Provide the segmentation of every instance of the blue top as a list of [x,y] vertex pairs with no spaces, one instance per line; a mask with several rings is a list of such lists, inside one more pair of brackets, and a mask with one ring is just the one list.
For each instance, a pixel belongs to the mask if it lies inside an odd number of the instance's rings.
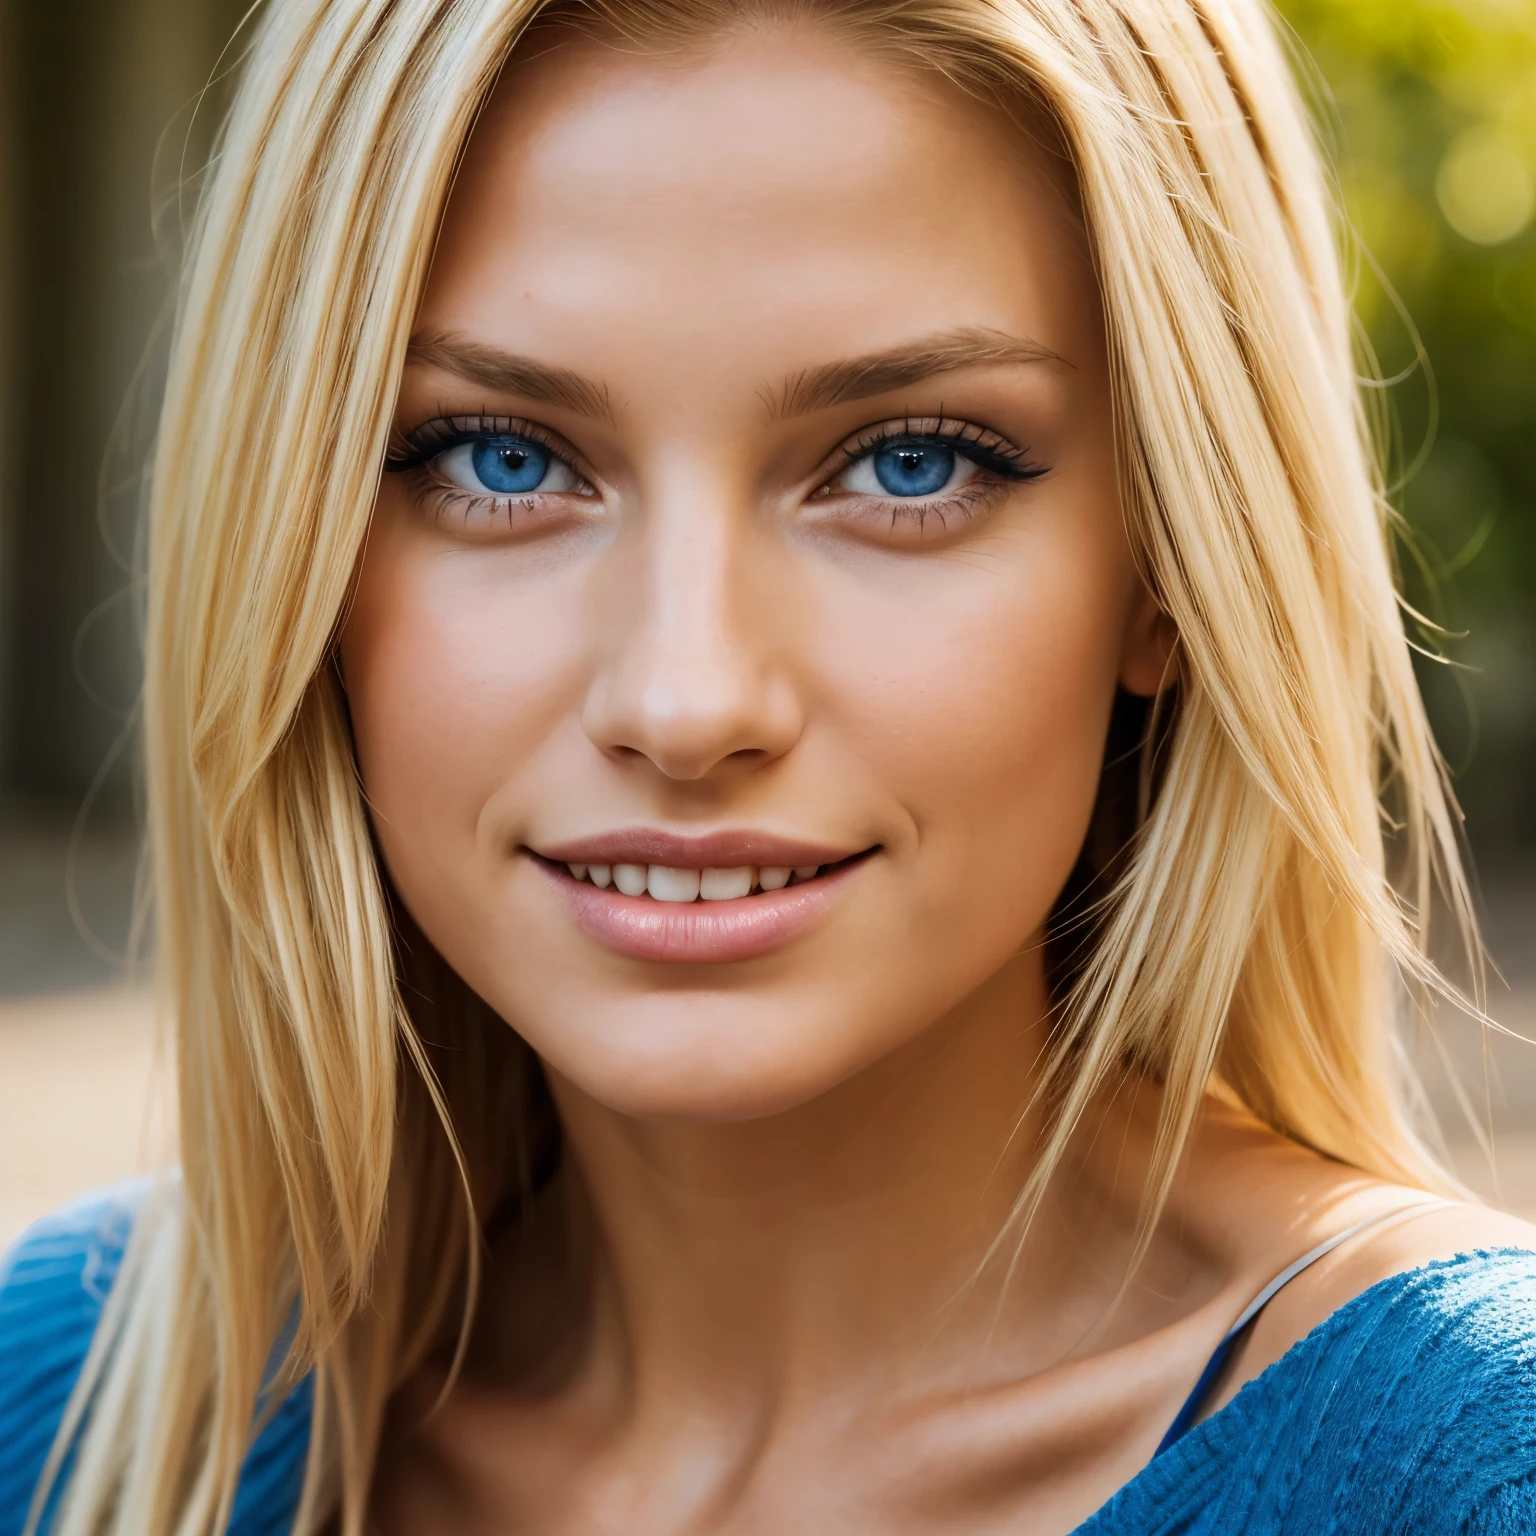
[[[1339,1309],[1216,1412],[1181,1436],[1082,1525],[1074,1536],[1319,1536],[1326,1532],[1390,1532],[1410,1536],[1521,1536],[1536,1531],[1536,1254],[1500,1249],[1458,1256],[1384,1279]],[[33,1227],[0,1263],[0,1536],[20,1536],[34,1487],[124,1250],[138,1196],[137,1190],[116,1190],[66,1208]],[[309,1431],[310,1395],[303,1390],[290,1397],[259,1437],[243,1473],[230,1536],[287,1536],[297,1504]]]
[[[106,1297],[119,1268],[147,1181],[139,1180],[78,1201],[37,1222],[0,1260],[0,1536],[21,1536],[30,1508],[33,1492],[84,1360]],[[301,1492],[312,1404],[307,1383],[280,1405],[246,1460],[229,1536],[288,1536]]]

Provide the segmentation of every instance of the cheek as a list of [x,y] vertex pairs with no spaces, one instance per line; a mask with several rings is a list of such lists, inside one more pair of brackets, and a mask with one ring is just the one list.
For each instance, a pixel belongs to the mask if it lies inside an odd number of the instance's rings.
[[569,713],[578,652],[570,610],[558,583],[519,583],[486,559],[467,559],[422,535],[382,500],[342,639],[342,661],[359,763],[380,838],[399,877],[429,862],[445,863],[473,836],[484,804]]
[[1082,846],[1097,790],[1131,583],[1130,559],[1120,545],[1117,522],[1041,518],[924,574],[922,593],[887,592],[838,606],[838,633],[822,642],[825,654],[838,657],[839,708],[853,723],[874,773],[906,806],[923,869],[924,919],[950,925],[943,914],[962,914],[965,930],[995,942],[1018,942],[1044,921]]

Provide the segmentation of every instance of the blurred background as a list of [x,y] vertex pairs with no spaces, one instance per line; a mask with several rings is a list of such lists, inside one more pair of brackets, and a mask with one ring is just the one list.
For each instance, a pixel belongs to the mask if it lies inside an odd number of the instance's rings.
[[[138,674],[133,565],[143,462],[152,424],[170,265],[229,79],[226,48],[247,0],[0,0],[0,1246],[52,1204],[168,1155],[168,1100],[144,991],[125,962],[136,865],[134,701]],[[1365,355],[1389,384],[1378,392],[1393,496],[1405,519],[1404,574],[1427,697],[1467,815],[1493,954],[1507,983],[1493,982],[1490,1010],[1509,1027],[1536,1038],[1536,0],[1284,0],[1281,7],[1360,248],[1351,259]],[[1536,1215],[1536,1047],[1496,1037],[1487,1056],[1471,1027],[1451,1020],[1443,1032],[1450,1064],[1472,1085],[1498,1154],[1491,1167],[1464,1126],[1450,1125],[1453,1152],[1470,1181],[1510,1206]],[[1419,1040],[1438,1105],[1454,1098],[1439,1054]]]

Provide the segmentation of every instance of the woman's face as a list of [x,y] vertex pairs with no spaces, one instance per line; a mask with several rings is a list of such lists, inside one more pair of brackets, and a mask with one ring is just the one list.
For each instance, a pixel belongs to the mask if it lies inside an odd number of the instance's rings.
[[1121,519],[1102,324],[1084,242],[1042,154],[1004,118],[941,81],[863,53],[833,32],[809,27],[741,35],[688,59],[653,59],[574,39],[515,63],[479,125],[455,185],[398,401],[396,462],[384,479],[342,650],[358,753],[381,848],[398,891],[428,939],[570,1086],[623,1113],[727,1120],[808,1102],[971,1009],[1041,1005],[1040,930],[1086,835],[1115,687],[1152,692],[1165,664],[1155,612],[1137,579]]

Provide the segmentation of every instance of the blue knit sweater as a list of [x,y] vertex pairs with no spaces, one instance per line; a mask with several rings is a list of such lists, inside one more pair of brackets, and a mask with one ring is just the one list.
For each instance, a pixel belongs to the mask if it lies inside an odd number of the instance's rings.
[[[1075,1536],[1454,1536],[1528,1536],[1536,1531],[1536,1254],[1500,1249],[1463,1255],[1385,1279],[1343,1306],[1217,1412],[1152,1461],[1079,1529]],[[70,1206],[33,1227],[0,1263],[0,1536],[19,1536],[41,1468],[124,1250],[136,1203],[133,1193],[118,1191]],[[301,1390],[271,1420],[246,1460],[231,1536],[287,1536],[296,1507],[309,1428],[310,1398]]]

